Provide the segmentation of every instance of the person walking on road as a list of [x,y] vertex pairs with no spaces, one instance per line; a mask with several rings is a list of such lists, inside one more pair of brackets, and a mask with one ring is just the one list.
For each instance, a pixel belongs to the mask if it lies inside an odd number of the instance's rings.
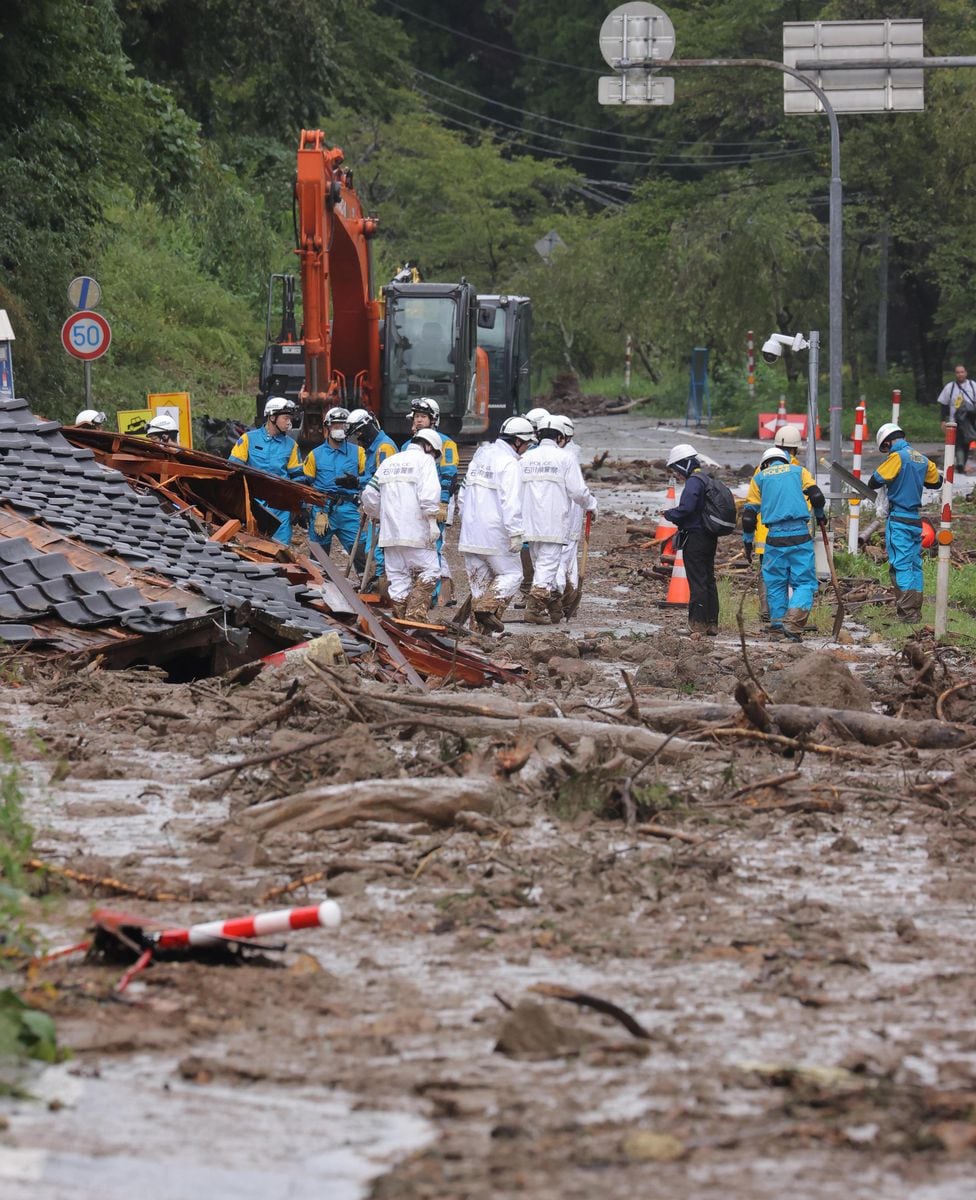
[[[760,606],[760,618],[763,623],[769,624],[769,609],[762,567],[767,532],[767,528],[763,521],[762,513],[759,512],[753,539],[753,552],[758,566],[758,586]],[[796,424],[787,424],[776,430],[774,436],[774,446],[786,450],[793,465],[800,465],[798,455],[802,440],[800,429]],[[817,482],[806,468],[801,468],[802,485],[805,490]],[[757,466],[753,477],[759,474],[761,467]]]
[[763,453],[759,471],[750,482],[742,517],[743,541],[747,561],[751,561],[754,537],[760,512],[767,531],[762,568],[769,608],[771,634],[800,642],[818,588],[813,541],[809,522],[811,507],[818,524],[825,522],[825,497],[804,468],[792,462],[787,448],[774,447]]
[[441,437],[433,429],[422,429],[401,452],[383,460],[364,489],[362,497],[363,509],[368,516],[379,521],[378,545],[383,549],[391,603],[395,617],[425,623],[440,573],[436,548],[438,532],[436,518],[440,502],[440,485],[436,464],[443,450]]
[[[228,456],[229,461],[237,461],[282,479],[299,480],[304,473],[296,441],[289,435],[298,414],[296,405],[284,397],[269,397],[264,408],[264,425],[241,435]],[[262,504],[261,506],[279,522],[272,538],[285,545],[290,545],[292,533],[292,513],[286,509],[278,509]]]
[[525,417],[515,416],[504,421],[495,442],[481,446],[468,467],[459,497],[461,516],[459,550],[464,556],[471,594],[473,615],[481,632],[504,632],[502,616],[522,581],[521,552],[525,531],[522,508],[523,488],[519,459],[535,440],[534,426]]
[[520,463],[523,487],[523,513],[525,532],[533,567],[533,577],[525,619],[532,624],[558,624],[563,617],[561,594],[555,587],[563,554],[570,539],[573,508],[594,512],[597,502],[585,484],[578,460],[566,447],[572,430],[566,417],[550,416],[541,420],[535,428],[539,446],[523,456]]
[[886,423],[877,430],[877,447],[887,457],[868,479],[867,486],[876,490],[886,486],[889,506],[885,533],[890,575],[896,591],[896,613],[911,624],[920,622],[924,588],[922,561],[922,523],[919,513],[923,487],[936,488],[942,485],[942,475],[935,463],[911,447],[901,429],[893,423]]
[[955,467],[958,472],[971,474],[967,464],[971,444],[976,438],[976,385],[969,379],[966,367],[959,363],[954,370],[954,379],[945,385],[938,398],[941,414],[941,427],[944,434],[950,411],[954,412],[957,426],[955,449]]
[[690,596],[688,611],[689,629],[693,637],[718,635],[719,604],[714,567],[718,538],[706,529],[702,517],[706,494],[706,485],[699,473],[702,465],[696,449],[691,444],[679,444],[671,450],[666,464],[685,482],[678,505],[665,511],[663,516],[678,528],[677,548],[681,550],[688,581]]

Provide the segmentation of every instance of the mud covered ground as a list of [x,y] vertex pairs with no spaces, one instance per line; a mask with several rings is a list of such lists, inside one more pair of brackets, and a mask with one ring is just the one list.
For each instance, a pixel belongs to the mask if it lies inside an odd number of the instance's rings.
[[[656,481],[616,502],[613,480],[601,484],[609,514],[596,523],[587,597],[573,626],[539,631],[515,623],[493,651],[525,668],[521,683],[486,692],[442,686],[425,697],[342,666],[323,674],[298,661],[241,683],[170,684],[156,671],[37,676],[3,692],[1,717],[21,758],[38,859],[141,889],[144,899],[48,876],[32,915],[53,946],[80,939],[96,902],[168,926],[334,896],[344,909],[342,929],[291,935],[287,952],[236,966],[160,962],[114,997],[122,966],[63,959],[17,977],[32,1002],[52,1013],[74,1058],[30,1082],[40,1102],[5,1102],[0,1164],[5,1198],[104,1197],[372,1197],[376,1200],[677,1196],[910,1198],[969,1200],[976,1166],[974,895],[976,692],[972,663],[921,638],[907,646],[770,645],[749,631],[748,663],[774,705],[786,701],[962,731],[951,749],[866,744],[838,719],[825,719],[798,745],[739,716],[704,719],[705,705],[729,705],[748,672],[736,631],[694,643],[681,637],[682,614],[655,606],[666,588],[649,552],[627,548],[627,526],[654,510]],[[348,803],[320,787],[340,784],[375,807],[354,824]],[[553,987],[616,1005],[617,1016],[552,995]],[[213,775],[214,769],[270,753],[270,760]]]

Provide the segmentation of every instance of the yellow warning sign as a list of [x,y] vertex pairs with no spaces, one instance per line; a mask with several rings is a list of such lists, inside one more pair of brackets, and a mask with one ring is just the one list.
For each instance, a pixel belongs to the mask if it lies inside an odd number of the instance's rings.
[[174,392],[171,393],[147,394],[147,401],[154,416],[166,413],[174,418],[179,426],[179,446],[192,449],[193,445],[190,393],[185,392]]
[[155,416],[152,409],[147,408],[136,410],[118,410],[117,415],[117,428],[120,433],[137,436],[145,435],[148,422]]

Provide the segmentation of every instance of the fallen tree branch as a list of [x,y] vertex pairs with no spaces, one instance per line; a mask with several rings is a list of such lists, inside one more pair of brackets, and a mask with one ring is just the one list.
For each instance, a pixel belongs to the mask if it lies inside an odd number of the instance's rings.
[[118,894],[133,896],[140,899],[157,902],[185,902],[189,898],[172,893],[159,892],[127,884],[113,877],[102,877],[47,863],[41,860],[32,858],[27,860],[24,865],[33,872],[51,874],[90,887],[96,888]]
[[751,792],[767,788],[775,788],[798,779],[802,776],[802,771],[796,770],[784,774],[774,775],[736,789],[723,803],[730,803]]
[[698,835],[652,823],[640,823],[633,826],[635,832],[646,834],[650,836],[668,839],[675,839],[691,845],[700,845],[705,839]]
[[619,1006],[607,1000],[557,984],[539,983],[528,987],[530,992],[576,1004],[577,1006],[589,1008],[609,1016],[624,1026],[635,1038],[650,1039],[651,1035],[636,1019]]
[[936,715],[939,720],[945,720],[944,709],[945,702],[953,695],[971,686],[976,686],[976,681],[968,680],[950,687],[941,693],[937,698],[935,708]]

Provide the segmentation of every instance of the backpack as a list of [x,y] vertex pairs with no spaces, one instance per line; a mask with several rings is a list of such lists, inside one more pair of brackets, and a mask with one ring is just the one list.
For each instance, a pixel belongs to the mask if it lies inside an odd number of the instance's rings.
[[729,535],[735,532],[737,520],[735,500],[729,488],[723,483],[703,471],[697,472],[705,485],[705,494],[700,516],[703,525],[706,531],[717,537]]

